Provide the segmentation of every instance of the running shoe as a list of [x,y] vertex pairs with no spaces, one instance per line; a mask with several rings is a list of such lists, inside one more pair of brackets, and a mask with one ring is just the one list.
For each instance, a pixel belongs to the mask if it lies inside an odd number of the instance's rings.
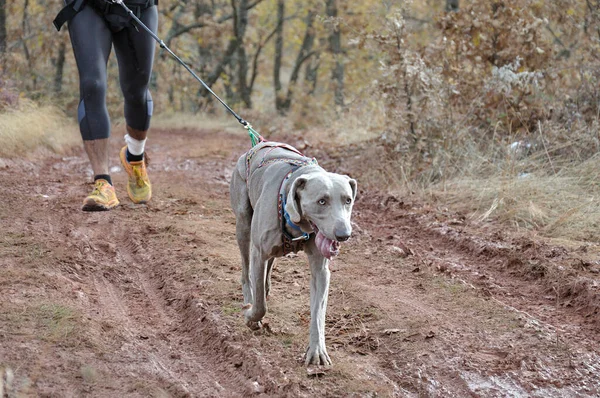
[[114,187],[107,181],[103,179],[96,180],[94,189],[90,195],[84,199],[82,210],[85,211],[105,211],[110,210],[119,205],[119,201],[117,198]]
[[127,193],[130,198],[134,203],[139,204],[147,203],[151,198],[152,194],[151,185],[147,173],[146,162],[145,160],[139,161],[128,162],[126,157],[127,145],[120,150],[120,159],[125,171],[128,175]]

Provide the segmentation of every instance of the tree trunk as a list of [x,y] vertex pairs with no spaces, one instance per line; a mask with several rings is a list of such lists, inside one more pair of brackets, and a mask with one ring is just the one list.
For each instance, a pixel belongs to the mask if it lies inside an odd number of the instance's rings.
[[457,12],[459,9],[459,0],[446,0],[446,11],[450,12],[451,11]]
[[[250,89],[249,89],[247,76],[248,72],[248,60],[244,44],[244,38],[248,21],[248,0],[241,0],[237,12],[237,18],[234,25],[235,33],[238,44],[237,51],[238,71],[237,75],[238,81],[238,91],[241,98],[247,108],[251,108],[252,106]],[[235,1],[232,2],[235,8]]]
[[32,77],[32,87],[28,88],[31,90],[37,90],[37,85],[38,75],[35,70],[33,57],[32,58],[25,38],[30,34],[31,29],[30,29],[28,9],[29,4],[29,0],[25,0],[23,7],[23,14],[21,26],[22,26],[21,33],[21,39],[23,48],[23,52],[28,65],[29,70]]
[[[226,66],[230,63],[232,57],[236,51],[239,44],[234,36],[230,41],[221,61],[217,65],[214,70],[210,73],[205,81],[208,87],[212,87],[216,82],[224,71]],[[203,86],[201,94],[204,98],[210,94]]]
[[[214,45],[211,41],[197,40],[198,61],[197,65],[199,76],[203,78],[205,77],[209,66],[213,61]],[[197,21],[201,20],[205,15],[209,16],[213,16],[215,11],[215,7],[214,3],[208,4],[202,2],[196,4],[194,10],[194,20]],[[204,107],[210,103],[202,97],[203,91],[207,91],[201,86],[199,86],[197,92],[196,104],[194,112],[200,111]]]
[[0,54],[4,54],[6,52],[7,44],[7,38],[6,15],[6,0],[0,0]]
[[278,0],[277,5],[277,24],[275,32],[276,32],[274,62],[274,79],[275,101],[276,109],[280,112],[282,109],[283,99],[281,91],[282,91],[282,87],[280,75],[283,55],[283,29],[285,14],[285,4],[284,0]]
[[236,92],[235,88],[237,85],[237,73],[236,75],[238,61],[236,52],[231,58],[228,65],[225,68],[223,74],[228,78],[222,79],[225,94],[226,102],[227,103],[235,107],[239,101],[240,98],[239,93]]
[[[332,73],[332,79],[334,86],[334,100],[337,107],[344,107],[344,75],[343,52],[341,44],[341,31],[338,25],[334,21],[334,28],[329,37],[330,50],[333,56],[335,63]],[[335,21],[338,15],[338,11],[337,0],[326,0],[326,13],[328,17]]]
[[[214,70],[210,73],[205,81],[208,87],[212,87],[225,70],[226,66],[230,63],[234,56],[239,57],[236,59],[238,68],[245,68],[245,71],[238,70],[238,78],[243,76],[244,80],[237,81],[240,95],[247,106],[251,108],[251,94],[247,79],[246,81],[248,62],[245,50],[240,52],[239,47],[244,45],[243,41],[245,34],[248,21],[248,12],[250,8],[248,4],[248,0],[241,0],[238,8],[236,1],[232,0],[231,4],[234,14],[233,18],[234,24],[233,31],[234,35],[229,42],[222,59],[216,66]],[[201,96],[205,97],[209,95],[208,90],[202,88]]]
[[56,69],[54,81],[54,91],[59,94],[62,90],[62,86],[64,70],[66,48],[65,41],[61,40],[59,47],[57,56],[56,61]]
[[318,71],[320,66],[321,60],[320,58],[321,56],[320,52],[317,52],[307,63],[305,71],[305,80],[308,84],[309,88],[308,95],[314,95],[317,87],[318,81]]
[[306,29],[301,48],[297,56],[291,75],[285,100],[282,104],[281,110],[285,112],[290,109],[295,87],[300,74],[300,69],[305,62],[315,55],[315,54],[312,50],[314,44],[315,36],[313,25],[315,16],[315,12],[309,9],[306,19]]

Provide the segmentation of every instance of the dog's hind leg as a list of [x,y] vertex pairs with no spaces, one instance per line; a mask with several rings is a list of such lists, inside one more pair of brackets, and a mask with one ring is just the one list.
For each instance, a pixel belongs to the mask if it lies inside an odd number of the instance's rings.
[[265,284],[267,273],[267,265],[269,261],[265,259],[259,249],[252,244],[250,252],[250,277],[251,295],[252,299],[249,307],[246,303],[245,308],[246,308],[245,317],[247,326],[254,330],[261,328],[261,321],[266,313],[267,309],[266,302],[266,297]]
[[311,311],[310,332],[310,339],[306,354],[305,362],[306,366],[313,364],[329,366],[332,364],[331,360],[327,352],[325,342],[325,320],[329,286],[330,280],[330,272],[328,266],[329,261],[321,255],[312,242],[312,250],[307,250],[311,271],[310,296]]
[[241,281],[244,300],[244,305],[252,303],[252,298],[250,289],[249,272],[250,236],[251,226],[253,211],[248,194],[248,190],[245,179],[241,175],[237,169],[233,173],[230,191],[232,208],[236,216],[236,236],[241,255],[242,269]]
[[242,260],[242,270],[241,281],[244,300],[244,306],[252,302],[252,297],[251,286],[249,276],[250,261],[249,257],[250,253],[250,241],[249,243],[250,228],[245,226],[245,222],[238,221],[236,224],[236,234]]
[[274,264],[274,262],[275,258],[272,258],[268,260],[267,265],[266,284],[265,288],[266,292],[265,295],[268,300],[269,296],[271,288],[271,276]]

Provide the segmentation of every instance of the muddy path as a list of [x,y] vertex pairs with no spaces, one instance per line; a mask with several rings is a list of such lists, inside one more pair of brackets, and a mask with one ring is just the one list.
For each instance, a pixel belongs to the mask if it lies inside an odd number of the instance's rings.
[[[125,196],[125,174],[115,167],[113,176],[122,205],[115,211],[97,214],[81,213],[80,202],[90,189],[87,163],[81,150],[64,157],[46,156],[36,162],[4,159],[0,173],[0,396],[118,397],[335,396],[460,397],[591,397],[600,395],[599,302],[599,249],[593,245],[561,246],[441,209],[379,192],[362,190],[356,207],[354,236],[331,265],[332,278],[326,329],[327,344],[334,366],[331,370],[307,372],[301,360],[308,338],[309,308],[309,271],[303,254],[276,261],[266,329],[254,333],[244,326],[241,310],[240,266],[228,196],[228,181],[235,159],[248,148],[247,137],[233,132],[201,130],[154,131],[148,150],[152,154],[151,173],[156,195],[148,206],[133,206]],[[305,149],[331,171],[359,172],[360,163],[340,165],[349,148],[325,152],[317,147]],[[112,141],[115,166],[121,140]]]

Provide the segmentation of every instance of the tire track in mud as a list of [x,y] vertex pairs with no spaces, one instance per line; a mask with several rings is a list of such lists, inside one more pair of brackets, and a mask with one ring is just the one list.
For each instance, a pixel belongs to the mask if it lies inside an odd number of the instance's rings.
[[[131,319],[128,315],[123,303],[123,296],[118,291],[114,284],[107,281],[105,277],[99,276],[94,278],[94,286],[99,295],[101,308],[107,317],[117,321],[120,325],[120,329],[127,335],[128,341],[140,354],[148,359],[156,374],[160,377],[182,389],[185,394],[190,394],[192,390],[189,384],[179,377],[172,371],[172,367],[165,364],[164,358],[159,358],[158,355],[148,350],[146,346],[136,341],[140,339],[139,331],[145,329],[138,326],[133,326]],[[205,391],[209,389],[209,386],[199,386]],[[134,331],[138,332],[137,335]]]
[[[214,306],[209,297],[199,297],[193,290],[165,265],[169,260],[153,249],[151,254],[141,250],[135,252],[134,257],[139,255],[146,259],[148,266],[143,274],[138,271],[141,283],[147,293],[174,323],[169,332],[185,340],[186,350],[205,354],[207,359],[206,367],[210,369],[214,380],[220,380],[222,384],[234,387],[208,395],[216,396],[246,396],[263,393],[272,394],[282,394],[288,388],[294,388],[298,386],[286,386],[286,379],[281,377],[280,369],[272,369],[268,361],[262,359],[260,353],[245,347],[243,337],[233,331],[230,325],[219,316],[219,309]],[[135,248],[143,245],[134,241]],[[150,257],[155,259],[150,261]]]
[[[188,380],[186,391],[192,396],[245,396],[263,393],[282,392],[278,370],[269,369],[269,363],[260,359],[260,355],[246,348],[240,338],[230,331],[230,326],[219,317],[216,308],[204,304],[201,300],[190,296],[189,286],[180,286],[170,271],[168,255],[160,251],[161,247],[152,247],[143,237],[142,231],[153,226],[149,223],[141,223],[132,231],[122,231],[122,235],[118,240],[122,243],[117,250],[117,257],[121,263],[129,265],[127,273],[124,277],[134,277],[143,293],[143,300],[150,304],[163,324],[168,325],[168,330],[160,333],[171,334],[183,348],[177,350],[178,363],[193,363],[197,369],[188,371],[179,376],[161,363],[163,369],[176,380]],[[200,374],[204,380],[210,380],[215,386],[201,380],[190,385],[190,381]],[[143,328],[129,327],[131,338],[136,339],[131,330],[143,330]],[[119,288],[107,281],[113,289]],[[193,351],[196,355],[190,356]]]
[[[220,396],[234,396],[240,394],[240,389],[216,373],[208,351],[202,350],[190,350],[186,345],[189,339],[178,333],[177,325],[183,322],[183,314],[168,307],[169,302],[156,286],[159,281],[151,281],[148,275],[151,271],[151,256],[141,243],[132,237],[136,235],[132,230],[119,231],[119,236],[115,241],[122,242],[116,249],[116,261],[124,266],[120,270],[124,274],[117,276],[120,283],[112,283],[103,275],[95,275],[93,279],[102,309],[106,311],[109,318],[115,319],[128,338],[128,342],[137,350],[137,354],[147,358],[150,362],[156,374],[172,386],[166,390],[173,392],[178,396],[205,397]],[[124,291],[123,285],[130,286]]]

